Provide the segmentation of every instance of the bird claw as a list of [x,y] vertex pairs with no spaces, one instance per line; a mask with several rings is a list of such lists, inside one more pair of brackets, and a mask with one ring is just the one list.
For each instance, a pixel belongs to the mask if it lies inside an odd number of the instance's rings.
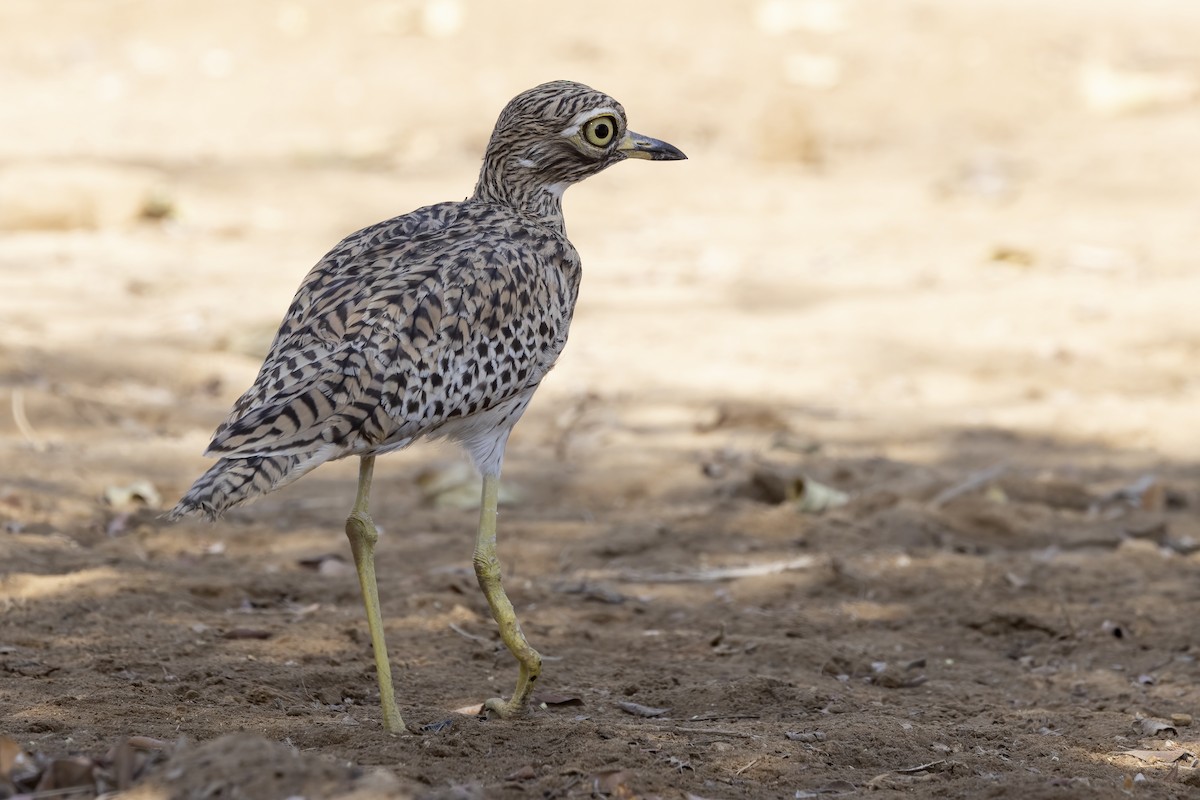
[[512,719],[525,716],[527,712],[527,708],[522,705],[517,705],[510,701],[506,701],[501,698],[492,698],[485,701],[482,706],[480,712],[480,716],[484,718],[488,718],[493,714],[502,719]]

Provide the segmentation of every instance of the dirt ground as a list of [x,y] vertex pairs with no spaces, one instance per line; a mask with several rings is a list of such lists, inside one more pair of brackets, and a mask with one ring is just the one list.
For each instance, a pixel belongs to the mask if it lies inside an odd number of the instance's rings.
[[[458,0],[313,2],[6,0],[0,14],[0,796],[49,797],[73,787],[135,798],[465,798],[1190,797],[1200,792],[1200,621],[1200,373],[1200,158],[1200,6],[1190,1],[761,0],[753,3],[538,4]],[[522,721],[483,720],[461,712],[511,688],[515,673],[470,573],[477,486],[456,452],[428,445],[379,460],[373,500],[383,607],[400,706],[415,735],[384,734],[362,605],[341,526],[354,496],[355,464],[333,464],[215,524],[168,524],[159,516],[203,469],[206,438],[249,382],[301,276],[341,236],[376,220],[470,192],[494,114],[520,89],[567,76],[618,96],[636,129],[679,145],[689,162],[622,164],[567,194],[568,225],[587,272],[570,345],[509,443],[499,539],[506,581],[530,639],[547,658],[539,709]],[[827,487],[848,501],[818,513],[803,503]]]

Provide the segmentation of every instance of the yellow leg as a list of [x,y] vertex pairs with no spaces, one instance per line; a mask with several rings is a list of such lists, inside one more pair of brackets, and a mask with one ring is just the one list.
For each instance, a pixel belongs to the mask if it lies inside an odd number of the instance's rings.
[[502,640],[519,663],[519,676],[511,699],[507,702],[497,697],[484,702],[483,712],[493,712],[502,718],[521,716],[526,710],[528,701],[541,670],[541,657],[528,643],[522,631],[513,607],[502,586],[500,565],[496,552],[496,536],[498,475],[484,475],[479,531],[473,561],[478,581],[500,630]]
[[384,636],[374,564],[374,551],[379,535],[368,513],[368,502],[373,470],[374,456],[361,457],[357,497],[353,510],[346,522],[346,533],[349,540],[364,600],[376,666],[381,698],[384,726],[389,732],[400,732],[406,729],[396,703],[387,649]]

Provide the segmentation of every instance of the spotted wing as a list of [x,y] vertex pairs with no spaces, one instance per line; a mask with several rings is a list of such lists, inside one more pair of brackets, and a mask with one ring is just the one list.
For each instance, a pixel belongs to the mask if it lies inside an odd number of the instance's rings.
[[225,456],[308,454],[325,458],[400,446],[451,421],[481,412],[537,385],[563,348],[578,285],[578,260],[567,242],[538,226],[493,213],[480,218],[454,219],[431,232],[386,237],[339,260],[337,249],[311,273],[298,294],[253,387],[238,401],[229,419],[217,431],[208,453]]

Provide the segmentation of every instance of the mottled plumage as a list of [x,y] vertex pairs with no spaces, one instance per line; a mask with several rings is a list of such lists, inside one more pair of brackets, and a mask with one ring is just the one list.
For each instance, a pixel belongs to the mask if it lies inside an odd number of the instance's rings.
[[[369,487],[371,458],[427,437],[445,437],[462,444],[486,478],[498,476],[508,435],[564,347],[581,280],[581,262],[564,229],[561,201],[564,188],[629,157],[669,160],[685,157],[668,144],[627,132],[623,107],[611,98],[578,83],[559,80],[517,95],[502,111],[488,145],[475,192],[464,201],[436,204],[371,226],[346,237],[309,272],[291,304],[255,382],[217,430],[206,454],[219,458],[169,513],[172,518],[193,515],[215,518],[230,507],[294,481],[326,461],[356,455],[364,458],[364,480]],[[365,518],[366,494],[360,483],[360,510]]]
[[[207,453],[222,458],[180,503],[214,515],[236,503],[294,480],[325,461],[351,455],[377,454],[402,447],[423,436],[440,435],[462,441],[482,471],[498,469],[505,436],[564,347],[580,280],[580,260],[561,230],[502,206],[469,201],[436,205],[368,228],[347,238],[309,274],[293,302],[254,385],[238,400],[228,419],[218,428]],[[222,475],[248,458],[263,458],[264,469],[247,481],[222,482]]]

